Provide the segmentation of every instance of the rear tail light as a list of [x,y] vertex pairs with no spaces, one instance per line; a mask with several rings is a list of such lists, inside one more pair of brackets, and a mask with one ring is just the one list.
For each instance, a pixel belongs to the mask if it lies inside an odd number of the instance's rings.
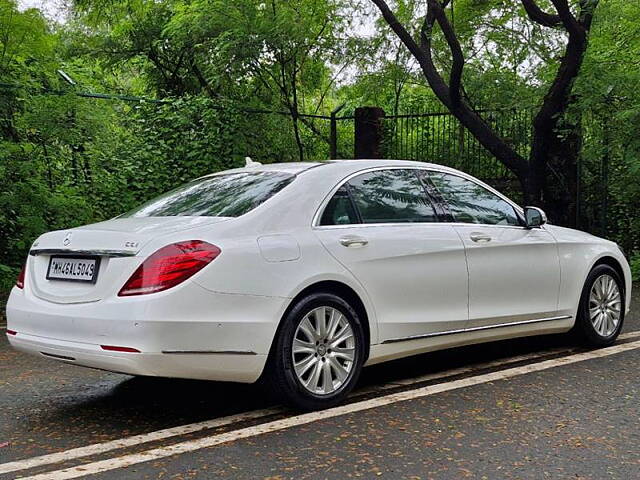
[[17,335],[17,332],[13,330],[9,330],[9,329],[6,331],[7,335],[11,335],[13,336]]
[[23,265],[18,277],[16,281],[16,286],[21,289],[25,288],[24,287],[26,271],[26,261]]
[[165,290],[177,285],[194,275],[217,257],[222,251],[216,246],[200,240],[192,240],[168,245],[158,250],[145,260],[132,275],[119,292],[117,296],[129,296],[153,293]]

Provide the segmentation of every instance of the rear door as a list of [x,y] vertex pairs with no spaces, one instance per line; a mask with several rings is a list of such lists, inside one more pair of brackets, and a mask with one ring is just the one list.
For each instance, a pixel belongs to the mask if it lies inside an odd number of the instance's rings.
[[408,337],[434,334],[463,328],[467,320],[468,277],[463,244],[453,227],[439,222],[437,207],[433,205],[415,171],[411,169],[379,169],[354,176],[340,188],[326,206],[315,232],[329,252],[351,272],[367,291],[376,310],[380,340],[403,339]]
[[512,205],[500,196],[469,178],[442,172],[429,172],[430,179],[447,203],[456,230],[465,246],[469,272],[469,328],[551,318],[557,315],[560,276],[559,257],[555,239],[543,228],[526,229],[520,217]]

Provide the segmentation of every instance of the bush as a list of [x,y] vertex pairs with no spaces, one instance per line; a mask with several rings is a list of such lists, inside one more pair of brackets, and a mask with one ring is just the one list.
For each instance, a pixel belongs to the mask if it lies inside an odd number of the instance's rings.
[[632,274],[633,281],[640,281],[640,253],[636,253],[636,254],[632,256],[630,262]]

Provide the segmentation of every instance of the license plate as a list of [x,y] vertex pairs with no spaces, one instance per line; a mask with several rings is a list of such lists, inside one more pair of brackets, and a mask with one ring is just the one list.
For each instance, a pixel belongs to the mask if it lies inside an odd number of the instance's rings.
[[46,277],[49,280],[59,280],[74,281],[94,283],[96,282],[99,266],[99,257],[56,256],[51,256]]

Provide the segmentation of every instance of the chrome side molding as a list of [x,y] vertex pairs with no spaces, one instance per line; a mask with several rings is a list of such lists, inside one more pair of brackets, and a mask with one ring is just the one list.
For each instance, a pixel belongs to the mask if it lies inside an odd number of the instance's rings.
[[257,353],[252,351],[248,351],[240,350],[237,351],[233,350],[223,350],[219,351],[207,350],[162,350],[161,353],[166,354],[211,354],[234,355],[257,355]]
[[552,317],[511,322],[500,324],[491,325],[461,329],[430,333],[390,339],[384,340],[381,344],[395,343],[440,336],[457,334],[478,331],[515,326],[544,322],[562,320],[572,318],[570,315]]
[[65,255],[90,255],[95,256],[118,257],[126,257],[135,256],[138,252],[127,250],[103,249],[88,250],[76,249],[40,249],[36,248],[29,251],[29,255],[33,256],[42,255],[52,255],[56,254]]

